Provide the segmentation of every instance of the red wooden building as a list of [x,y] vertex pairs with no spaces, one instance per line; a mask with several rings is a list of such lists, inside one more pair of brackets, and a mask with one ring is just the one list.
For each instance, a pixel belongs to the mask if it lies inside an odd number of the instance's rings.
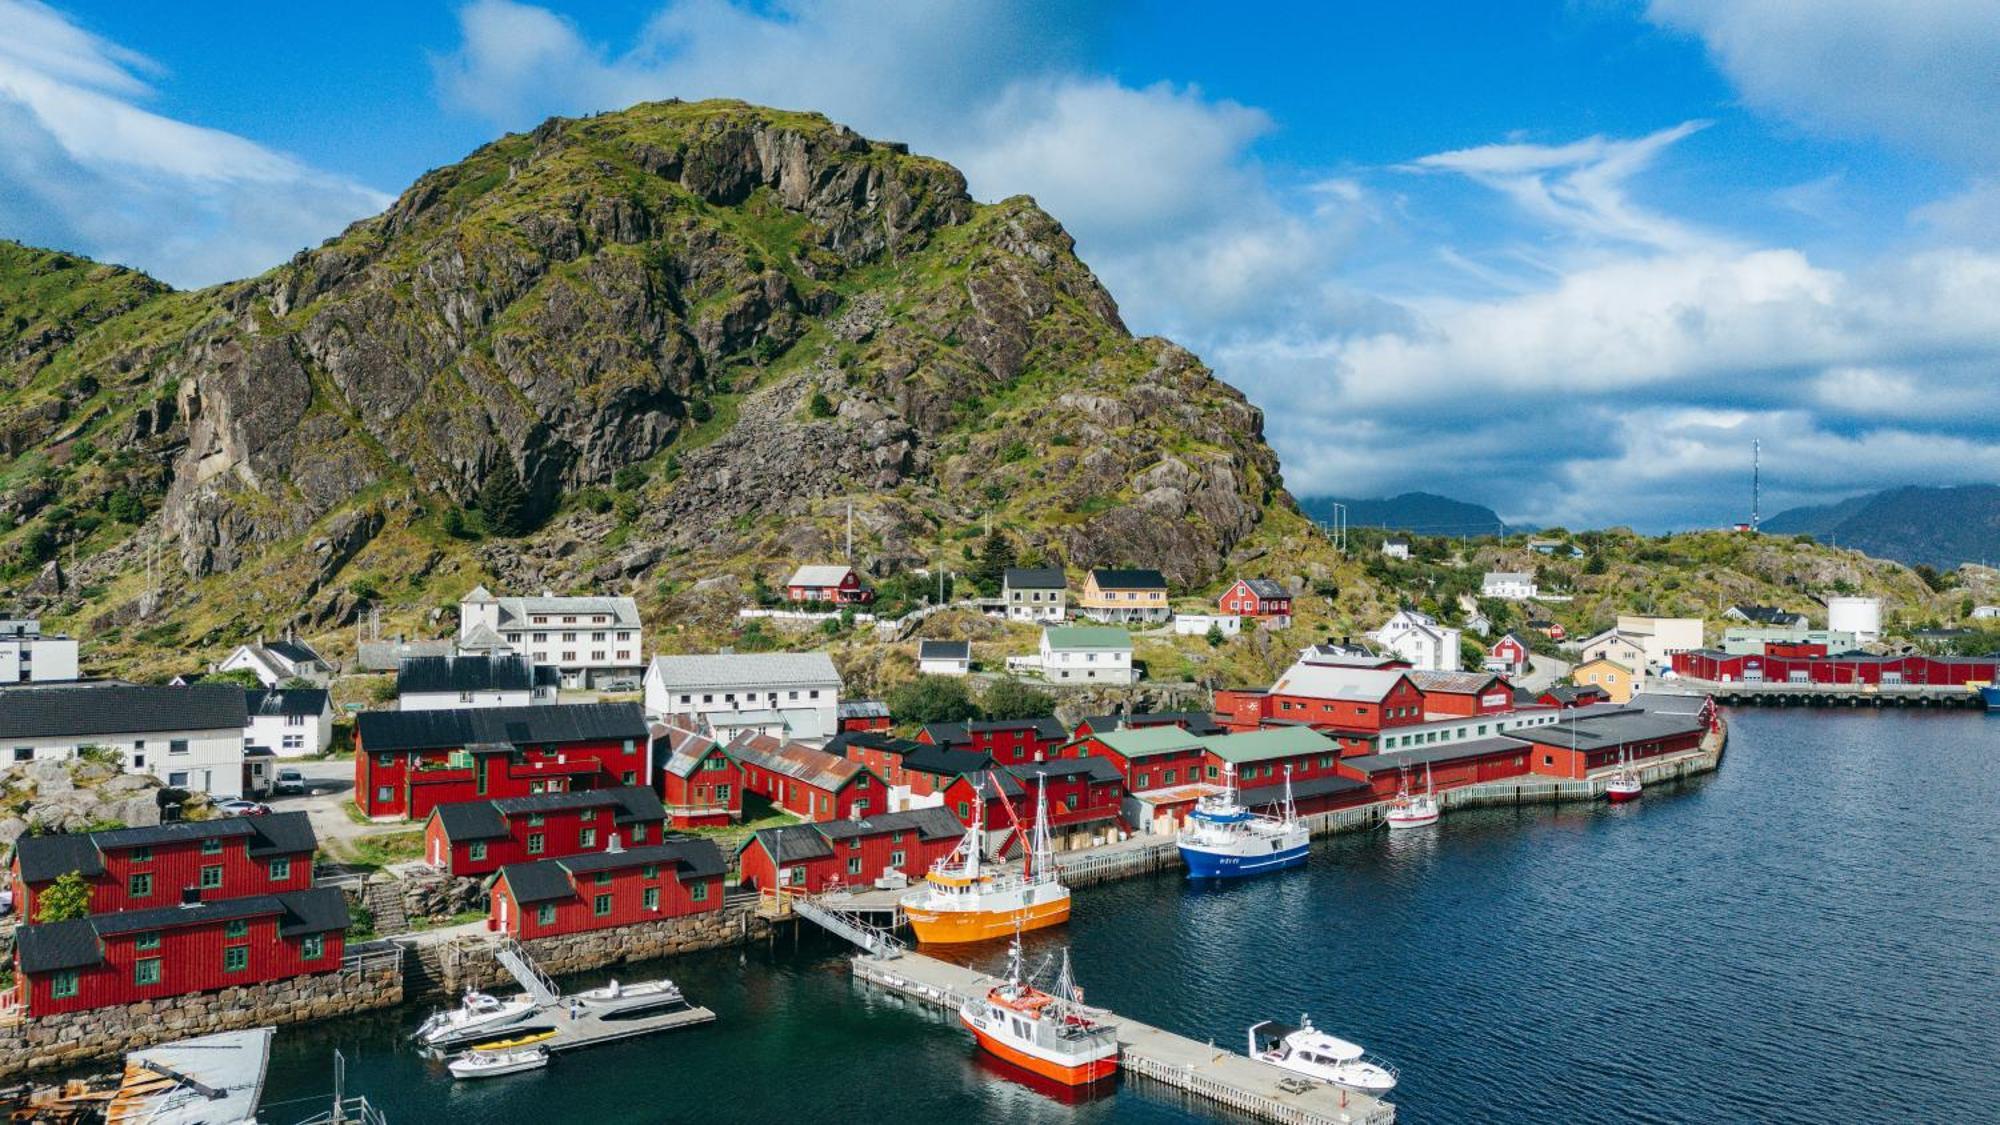
[[911,882],[920,880],[931,865],[948,855],[963,835],[964,827],[946,810],[936,806],[864,818],[759,830],[738,852],[739,882],[767,892],[779,886],[798,893],[815,894],[834,886],[866,888],[887,871],[899,871]]
[[1873,685],[1880,686],[1942,686],[1959,687],[2000,680],[2000,657],[1961,658],[1912,654],[1889,656],[1862,655],[1790,656],[1771,654],[1732,654],[1704,649],[1673,654],[1672,663],[1676,675],[1715,682],[1751,684]]
[[756,732],[745,732],[726,745],[726,752],[741,770],[745,791],[764,797],[775,805],[808,821],[828,821],[860,817],[887,811],[888,800],[887,787],[873,772],[856,762],[801,743],[790,743]]
[[1557,683],[1543,690],[1536,698],[1536,702],[1543,706],[1560,709],[1588,708],[1609,702],[1609,694],[1602,685]]
[[651,782],[650,736],[640,705],[632,702],[361,713],[356,720],[355,802],[370,817],[426,818],[438,804]]
[[82,876],[89,890],[92,914],[180,905],[192,894],[202,899],[220,899],[306,889],[313,884],[314,831],[305,812],[285,812],[256,817],[236,817],[86,833],[22,836],[16,843],[11,869],[14,908],[20,918],[34,920],[41,892],[62,875],[73,872]]
[[1071,740],[1082,738],[1093,733],[1127,728],[1132,729],[1160,726],[1175,726],[1194,734],[1205,735],[1226,733],[1210,712],[1135,712],[1083,717],[1072,731]]
[[721,826],[741,819],[744,789],[741,770],[720,742],[697,719],[671,716],[653,726],[653,758],[660,770],[658,783],[671,824],[676,828]]
[[721,909],[726,862],[713,840],[677,839],[662,844],[503,866],[490,890],[488,928],[524,940],[638,924]]
[[[945,807],[964,825],[970,825],[975,802],[984,801],[984,826],[992,847],[1012,846],[1000,843],[1014,833],[1015,817],[1023,831],[1032,831],[1036,818],[1038,785],[1045,782],[1052,844],[1059,851],[1105,842],[1106,830],[1116,823],[1124,790],[1123,776],[1113,764],[1101,758],[1085,756],[998,767],[994,770],[957,777],[944,790]],[[1000,787],[996,790],[993,780],[997,775]]]
[[620,786],[603,789],[570,791],[516,798],[446,804],[435,807],[425,827],[425,856],[429,863],[462,878],[489,874],[507,864],[562,857],[606,849],[615,839],[620,847],[640,847],[664,840],[666,811],[654,791],[640,786]]
[[917,737],[919,741],[949,748],[987,754],[1000,764],[1007,765],[1038,761],[1052,756],[1069,738],[1068,731],[1052,716],[1024,719],[976,721],[965,723],[934,723],[924,726]]
[[840,702],[837,707],[837,719],[840,732],[887,731],[893,727],[893,718],[885,702],[874,700],[854,700]]
[[1249,618],[1289,620],[1292,614],[1292,595],[1282,584],[1270,579],[1250,579],[1238,578],[1217,600],[1221,612]]
[[1595,772],[1616,767],[1627,752],[1635,763],[1696,748],[1713,723],[1708,714],[1683,715],[1620,709],[1550,726],[1519,729],[1508,737],[1531,746],[1530,772],[1569,779],[1582,779]]
[[865,585],[853,568],[842,565],[807,565],[799,568],[787,582],[787,600],[796,603],[822,603],[836,605],[865,604],[873,600],[874,591]]
[[1510,631],[1496,640],[1487,649],[1484,665],[1485,669],[1500,675],[1517,676],[1527,671],[1533,651],[1527,641]]
[[1290,667],[1267,691],[1223,690],[1216,693],[1216,708],[1224,726],[1237,733],[1275,723],[1307,726],[1339,739],[1344,754],[1370,753],[1377,735],[1385,730],[1424,721],[1424,697],[1405,670],[1397,668],[1370,668],[1301,659]]
[[1421,692],[1423,712],[1428,717],[1468,717],[1511,712],[1516,709],[1513,688],[1499,675],[1487,672],[1455,671],[1411,671],[1406,674]]
[[342,892],[334,888],[312,888],[97,915],[67,921],[21,926],[16,934],[14,999],[30,1018],[131,1003],[338,970],[342,963],[348,912]]

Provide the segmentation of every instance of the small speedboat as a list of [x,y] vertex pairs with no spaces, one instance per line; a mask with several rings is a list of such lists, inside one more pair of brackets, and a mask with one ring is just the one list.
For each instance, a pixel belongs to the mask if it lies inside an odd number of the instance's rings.
[[682,992],[670,979],[663,979],[624,985],[614,979],[605,986],[576,994],[574,998],[589,1006],[598,1007],[646,1003],[661,1003],[682,1000]]
[[477,1044],[471,1050],[476,1053],[508,1053],[539,1046],[556,1037],[558,1033],[552,1029],[540,1029],[509,1038]]
[[460,1055],[449,1062],[446,1067],[455,1078],[466,1079],[496,1077],[545,1067],[549,1060],[549,1052],[539,1045],[497,1052],[483,1048]]
[[511,1001],[503,1001],[489,994],[469,989],[458,1008],[435,1012],[422,1023],[412,1037],[426,1047],[447,1047],[489,1036],[527,1019],[535,1013],[536,1007],[530,998],[524,995]]
[[1367,1056],[1361,1046],[1317,1030],[1303,1014],[1298,1028],[1267,1021],[1253,1025],[1248,1032],[1249,1057],[1314,1080],[1380,1097],[1396,1087],[1399,1075],[1387,1062]]
[[1430,766],[1426,763],[1425,774],[1425,791],[1421,794],[1411,794],[1407,784],[1407,768],[1404,780],[1384,819],[1391,829],[1413,829],[1427,826],[1437,823],[1442,815],[1432,784]]

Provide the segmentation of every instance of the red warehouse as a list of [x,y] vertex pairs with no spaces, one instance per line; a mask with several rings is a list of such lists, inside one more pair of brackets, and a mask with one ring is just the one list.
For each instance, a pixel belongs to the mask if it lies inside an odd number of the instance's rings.
[[616,840],[621,847],[638,847],[663,841],[666,812],[657,795],[642,786],[621,786],[604,789],[560,792],[527,797],[445,804],[434,809],[425,827],[425,856],[430,865],[446,869],[454,876],[470,877],[490,874],[507,864],[599,851]]
[[1375,668],[1302,659],[1286,671],[1267,692],[1219,691],[1215,694],[1222,723],[1233,731],[1245,731],[1274,722],[1308,726],[1339,739],[1343,753],[1356,754],[1372,751],[1375,737],[1383,730],[1424,721],[1424,695],[1402,668]]
[[653,727],[653,760],[660,765],[659,785],[672,826],[679,828],[722,826],[741,819],[744,788],[741,771],[724,746],[694,720],[677,716]]
[[836,886],[867,887],[892,870],[911,882],[921,879],[930,866],[950,853],[963,835],[963,826],[946,810],[935,806],[867,818],[759,830],[737,853],[741,883],[767,892],[779,886],[798,893],[815,894]]
[[1507,713],[1515,709],[1514,690],[1503,678],[1493,673],[1461,671],[1411,671],[1406,673],[1421,693],[1423,713],[1428,717],[1463,717]]
[[[1000,767],[995,771],[958,777],[944,790],[945,805],[963,825],[970,825],[974,802],[984,799],[983,819],[990,845],[1003,851],[1015,846],[1014,827],[1017,818],[1022,831],[1032,831],[1036,819],[1038,786],[1045,784],[1051,842],[1055,850],[1068,850],[1108,842],[1108,833],[1118,820],[1124,788],[1123,776],[1115,765],[1098,757],[1079,757]],[[996,792],[992,778],[997,775],[1001,786]]]
[[16,933],[15,999],[30,1018],[131,1003],[338,970],[342,964],[348,912],[341,890],[317,888],[99,915],[56,923],[23,925]]
[[1624,709],[1581,717],[1563,724],[1521,730],[1509,737],[1530,745],[1531,756],[1528,766],[1532,773],[1581,780],[1598,771],[1616,767],[1627,753],[1637,764],[1649,759],[1696,749],[1711,725],[1705,708],[1703,714],[1685,715]]
[[1732,654],[1711,650],[1695,650],[1673,654],[1672,661],[1676,675],[1723,683],[1906,686],[1941,686],[1958,687],[2000,680],[2000,657],[1964,658],[1920,655],[1884,656],[1860,655],[1820,657],[1795,657],[1770,654]]
[[1282,584],[1270,579],[1246,579],[1238,578],[1219,598],[1218,605],[1221,612],[1249,618],[1289,621],[1292,613],[1292,595]]
[[1530,746],[1512,737],[1484,737],[1344,759],[1345,766],[1363,773],[1371,787],[1371,800],[1389,800],[1406,783],[1414,792],[1423,789],[1425,768],[1430,767],[1432,783],[1439,791],[1480,782],[1518,778],[1530,772]]
[[892,716],[886,704],[876,700],[843,701],[837,705],[837,720],[841,732],[888,731],[893,725]]
[[360,713],[356,724],[355,802],[368,817],[423,819],[439,804],[650,782],[653,776],[649,734],[641,707],[636,702]]
[[313,884],[314,831],[305,812],[286,812],[257,817],[241,817],[84,833],[21,837],[16,843],[10,875],[17,915],[32,921],[37,913],[40,893],[62,875],[76,872],[89,887],[92,914],[179,905],[191,891],[208,900],[307,889]]
[[809,821],[832,821],[887,811],[887,787],[866,766],[800,743],[788,743],[760,733],[746,732],[727,745],[727,753],[740,767],[747,792],[764,797],[776,806]]
[[863,765],[890,786],[898,787],[910,784],[903,762],[912,752],[937,750],[930,744],[895,737],[884,732],[864,731],[839,733],[825,743],[825,751]]
[[1067,730],[1053,716],[1026,719],[927,724],[919,733],[918,741],[958,750],[966,750],[989,755],[998,763],[1006,765],[1037,761],[1051,756],[1069,737]]
[[524,940],[631,925],[718,910],[722,905],[725,864],[719,848],[708,839],[681,839],[645,847],[503,866],[490,887],[488,927]]

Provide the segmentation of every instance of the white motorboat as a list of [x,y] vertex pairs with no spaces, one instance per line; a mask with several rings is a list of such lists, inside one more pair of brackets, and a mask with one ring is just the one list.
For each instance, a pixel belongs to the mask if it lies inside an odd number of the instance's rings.
[[1315,1029],[1308,1018],[1302,1015],[1298,1028],[1267,1021],[1253,1025],[1248,1031],[1249,1057],[1314,1080],[1380,1097],[1394,1088],[1399,1080],[1396,1070],[1386,1062],[1366,1055],[1361,1046]]
[[545,1067],[550,1059],[546,1048],[536,1046],[504,1051],[471,1051],[454,1058],[446,1066],[455,1078],[466,1079],[496,1077]]
[[1411,794],[1407,782],[1407,767],[1404,772],[1404,780],[1385,818],[1390,829],[1410,829],[1428,826],[1438,822],[1441,812],[1432,783],[1430,765],[1425,766],[1425,791],[1421,794]]
[[624,985],[614,979],[605,986],[579,993],[571,998],[587,1008],[600,1012],[639,1009],[650,1011],[685,1003],[682,990],[669,979],[661,979]]
[[445,1047],[485,1038],[528,1019],[537,1009],[531,998],[524,995],[507,1002],[484,992],[468,989],[459,1007],[434,1013],[411,1036],[426,1047]]

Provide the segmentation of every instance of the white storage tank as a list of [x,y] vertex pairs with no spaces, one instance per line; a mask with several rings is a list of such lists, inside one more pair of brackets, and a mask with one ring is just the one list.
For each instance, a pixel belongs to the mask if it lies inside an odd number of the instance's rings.
[[1828,598],[1826,602],[1828,610],[1828,629],[1832,632],[1848,632],[1854,634],[1859,643],[1871,643],[1880,639],[1881,631],[1882,605],[1881,598],[1844,596]]

